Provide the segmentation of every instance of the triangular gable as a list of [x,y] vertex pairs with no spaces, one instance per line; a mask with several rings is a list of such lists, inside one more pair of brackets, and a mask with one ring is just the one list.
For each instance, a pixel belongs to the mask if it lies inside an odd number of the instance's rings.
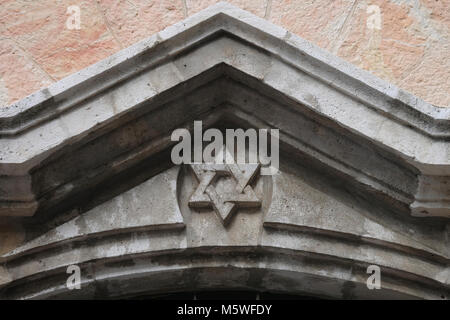
[[[293,148],[308,154],[357,184],[365,184],[368,195],[379,194],[393,200],[397,207],[407,206],[413,215],[448,217],[450,213],[448,183],[450,172],[450,110],[435,107],[331,55],[285,30],[253,15],[225,3],[219,3],[143,41],[50,86],[0,111],[0,173],[4,178],[0,186],[3,191],[0,206],[0,214],[10,216],[32,216],[41,210],[51,211],[56,203],[99,185],[119,172],[136,165],[140,157],[150,157],[155,151],[169,148],[168,133],[179,125],[188,126],[188,119],[207,117],[213,122],[225,117],[243,119],[255,127],[260,119],[281,130],[281,138]],[[312,131],[295,129],[289,121],[312,127],[314,122],[325,131],[336,130],[346,142],[332,141],[327,136],[304,137]],[[112,142],[125,135],[125,128],[139,137],[118,146]],[[97,166],[107,164],[104,171],[99,171]],[[135,151],[147,143],[147,150]],[[63,166],[72,166],[72,170],[64,170]]]

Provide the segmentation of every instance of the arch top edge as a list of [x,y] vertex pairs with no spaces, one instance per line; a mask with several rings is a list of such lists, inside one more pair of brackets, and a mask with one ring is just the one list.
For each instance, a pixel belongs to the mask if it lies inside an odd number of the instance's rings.
[[[80,264],[82,290],[69,290],[66,285],[67,275],[65,266],[44,275],[37,274],[24,279],[4,284],[0,287],[0,297],[10,299],[77,298],[120,298],[124,296],[136,296],[142,294],[168,292],[223,289],[254,290],[298,294],[307,294],[319,297],[339,299],[385,299],[389,297],[393,299],[440,299],[449,297],[449,287],[407,273],[403,274],[397,270],[382,269],[381,278],[381,290],[371,290],[367,288],[366,283],[369,276],[366,265],[362,263],[345,261],[331,257],[321,257],[305,254],[294,256],[291,252],[272,247],[230,247],[217,251],[217,247],[213,248],[185,249],[145,256],[134,256],[129,259],[98,260]],[[418,283],[422,284],[420,290],[416,287]]]

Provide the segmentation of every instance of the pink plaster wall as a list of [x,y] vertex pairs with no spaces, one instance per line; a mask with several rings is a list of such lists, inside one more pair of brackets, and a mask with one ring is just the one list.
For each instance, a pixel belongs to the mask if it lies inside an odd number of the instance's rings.
[[[450,106],[450,0],[245,0],[230,0],[229,2],[279,25],[360,67],[407,90],[433,104],[446,107]],[[216,2],[215,0],[0,0],[0,105],[8,105],[27,95],[110,55]],[[69,15],[66,9],[72,5],[80,6],[80,30],[70,30],[65,26]],[[379,7],[379,26],[376,11],[367,11],[370,5]]]

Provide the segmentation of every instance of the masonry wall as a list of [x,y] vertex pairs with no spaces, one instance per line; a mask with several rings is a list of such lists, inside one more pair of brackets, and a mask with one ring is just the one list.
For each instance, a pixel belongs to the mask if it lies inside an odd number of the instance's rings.
[[[280,25],[325,49],[407,90],[433,104],[446,107],[450,105],[450,0],[228,0],[233,4]],[[31,93],[106,57],[216,2],[215,0],[0,0],[0,105],[8,105]],[[71,29],[74,15],[68,8],[74,5],[80,8],[80,29]]]

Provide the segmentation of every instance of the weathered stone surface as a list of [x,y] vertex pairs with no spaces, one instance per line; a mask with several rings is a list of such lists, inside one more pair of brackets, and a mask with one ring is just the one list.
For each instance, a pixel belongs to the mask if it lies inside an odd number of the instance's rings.
[[[227,2],[238,7],[242,9],[250,12],[260,17],[264,17],[266,13],[267,1],[265,0],[254,0],[250,1],[242,0],[231,0]],[[187,9],[188,15],[192,15],[212,5],[221,1],[222,0],[186,0]]]
[[[347,24],[343,29],[339,40],[339,44],[333,52],[358,66],[363,68],[420,96],[429,102],[442,106],[450,106],[450,75],[445,70],[450,70],[450,63],[448,57],[450,53],[450,32],[448,26],[444,27],[446,18],[448,21],[448,12],[440,2],[422,4],[423,1],[414,2],[406,1],[394,2],[393,1],[358,1],[348,19]],[[367,21],[373,13],[367,13],[368,5],[375,5],[379,7],[381,22],[380,29],[367,27]],[[439,16],[435,16],[438,10],[442,10]]]
[[[341,0],[337,1],[259,0],[246,1],[234,0],[231,3],[282,26],[294,33],[385,79],[394,83],[436,105],[447,107],[450,103],[449,72],[448,57],[450,53],[449,16],[449,4],[445,1],[361,1]],[[2,4],[0,34],[19,45],[26,58],[24,62],[11,65],[5,56],[1,57],[0,69],[7,89],[0,88],[0,96],[4,105],[14,102],[40,88],[46,87],[51,81],[60,79],[108,56],[117,51],[147,37],[180,20],[187,15],[191,15],[219,1],[216,0],[136,1],[119,0],[83,1],[60,1],[56,3],[50,0],[25,2],[5,0]],[[68,17],[66,10],[69,5],[79,5],[81,9],[82,30],[67,30],[65,23]],[[367,21],[373,13],[366,13],[369,5],[379,6],[381,16],[381,30],[367,28]],[[9,74],[33,74],[32,78],[23,83],[19,83]]]
[[[33,61],[53,79],[58,80],[94,63],[116,52],[120,47],[111,34],[100,11],[94,2],[80,1],[57,1],[46,0],[42,1],[29,1],[25,2],[11,1],[7,4],[2,4],[2,17],[4,17],[0,34],[13,40],[28,54]],[[80,6],[81,30],[69,30],[66,26],[66,22],[69,17],[67,13],[67,8],[73,5]],[[0,65],[10,72],[15,72],[12,66],[4,62]]]
[[257,197],[250,183],[259,176],[259,164],[192,164],[191,169],[199,183],[197,188],[189,200],[189,205],[194,208],[213,208],[217,215],[224,225],[228,224],[236,211],[242,208],[259,208],[261,205],[261,200]]
[[271,195],[270,191],[271,185],[271,179],[267,177],[260,177],[255,183],[253,187],[255,194],[261,203],[258,207],[244,208],[239,208],[227,224],[223,224],[213,208],[196,208],[189,205],[191,199],[191,195],[198,189],[199,183],[192,175],[189,168],[185,167],[180,173],[180,177],[177,188],[179,191],[179,206],[182,213],[186,227],[186,240],[188,247],[197,247],[222,245],[229,246],[254,246],[259,244],[262,225],[262,217],[270,204]]
[[[183,227],[183,219],[178,207],[176,191],[176,181],[178,174],[178,168],[173,168],[152,178],[138,186],[104,203],[76,218],[56,228],[44,235],[11,252],[13,255],[22,253],[36,248],[43,247],[65,241],[98,236],[103,236],[109,233],[124,232],[137,229],[143,230],[178,229]],[[7,252],[21,241],[17,236],[18,232],[11,228],[4,226],[0,233],[4,239],[3,243],[5,247],[2,251]]]
[[0,287],[8,283],[12,280],[9,274],[6,269],[2,266],[0,266]]
[[[226,4],[218,4],[164,30],[152,37],[0,111],[0,196],[1,214],[23,226],[28,238],[25,244],[0,256],[0,298],[66,298],[109,297],[190,289],[201,290],[221,287],[301,293],[337,298],[417,298],[448,299],[450,292],[449,243],[450,109],[439,109],[357,68],[283,29],[247,12]],[[170,156],[172,131],[177,128],[192,130],[192,121],[201,119],[205,128],[278,128],[280,132],[280,170],[276,176],[257,177],[255,170],[232,172],[238,187],[229,197],[229,169],[214,167],[212,171],[227,174],[226,179],[210,184],[229,208],[229,201],[243,204],[228,223],[221,222],[230,212],[211,207],[211,198],[204,198],[204,172],[189,174],[187,166],[173,168]],[[67,267],[73,263],[82,268],[82,290],[75,294],[65,287]],[[382,273],[382,290],[370,290],[365,286],[367,266],[373,264],[380,266]]]
[[[404,221],[400,222],[397,217],[390,217],[390,221],[384,225],[380,225],[378,211],[366,212],[355,206],[349,198],[350,206],[335,198],[338,191],[327,185],[327,181],[315,176],[309,178],[315,182],[313,186],[302,181],[298,172],[292,171],[274,177],[273,190],[273,195],[270,208],[264,219],[265,225],[288,229],[291,227],[306,231],[316,228],[321,229],[323,233],[334,232],[350,234],[367,239],[376,239],[385,243],[397,244],[406,247],[414,248],[418,250],[431,250],[436,254],[449,258],[449,252],[445,240],[446,232],[440,228],[434,230],[435,239],[430,239],[428,235],[430,230],[410,222]],[[385,216],[384,221],[388,221]]]
[[[20,224],[16,222],[12,222],[2,221],[0,224],[0,254],[4,254],[8,252],[17,247],[25,241],[25,232],[23,228]],[[0,273],[1,275],[1,270]]]
[[100,0],[98,5],[102,12],[110,30],[121,47],[121,49],[129,46],[160,31],[165,28],[184,18],[183,8],[180,1],[166,0],[153,0],[149,1],[143,0],[137,0],[129,1],[123,0],[119,1],[115,0]]
[[[48,200],[75,193],[78,188],[86,188],[89,181],[97,183],[126,168],[142,157],[137,148],[143,144],[159,145],[160,150],[166,148],[171,130],[176,124],[181,125],[186,121],[185,107],[188,101],[193,118],[210,111],[219,119],[223,111],[230,117],[246,117],[233,108],[216,108],[225,102],[249,110],[249,123],[258,123],[258,115],[264,115],[264,121],[288,133],[297,140],[293,145],[357,181],[405,206],[417,199],[417,186],[422,182],[417,177],[417,172],[443,179],[450,175],[448,142],[439,138],[448,136],[449,109],[439,109],[339,59],[282,29],[235,7],[219,4],[162,31],[152,38],[129,48],[106,60],[59,82],[21,101],[13,107],[1,109],[2,134],[18,138],[1,139],[0,157],[7,165],[0,169],[13,182],[5,185],[4,202],[10,209],[36,207],[36,200],[53,188],[54,196],[45,196]],[[421,198],[420,211],[427,211],[423,204],[430,203],[429,216],[448,216],[447,194],[444,188],[441,192]],[[324,126],[322,135],[316,135],[313,123],[307,117],[312,112]],[[255,93],[268,90],[289,102],[283,103],[271,102],[269,97]],[[114,165],[100,176],[97,167],[113,159],[120,169]],[[41,166],[42,157],[51,156],[60,159],[49,167]],[[337,124],[344,131],[338,134],[325,127]],[[379,152],[390,154],[396,164],[389,163]],[[92,135],[101,137],[95,144],[89,144]],[[157,151],[147,146],[144,153],[149,155]],[[289,111],[292,107],[304,111],[305,115]],[[30,170],[36,179],[47,179],[36,183],[29,175]],[[75,155],[67,152],[75,145],[78,151]],[[91,175],[79,177],[84,170],[91,170]],[[229,38],[222,30],[235,34],[237,38]],[[139,120],[128,124],[123,119],[135,119],[139,115]],[[253,83],[250,87],[239,86],[240,82]],[[128,135],[131,126],[136,133],[133,138]],[[121,130],[103,131],[108,126]],[[356,140],[365,139],[368,148]],[[128,153],[126,162],[118,160]],[[61,170],[70,163],[71,170]],[[304,146],[312,146],[319,154]],[[89,156],[97,148],[96,157]],[[157,59],[168,56],[173,59]],[[153,104],[144,108],[146,102]]]
[[[379,208],[366,206],[345,190],[333,190],[325,177],[311,179],[312,172],[290,164],[284,164],[282,169],[275,177],[263,176],[254,187],[262,202],[260,209],[240,210],[235,218],[225,227],[210,210],[199,212],[188,205],[191,193],[199,184],[188,171],[187,167],[173,168],[104,203],[0,258],[4,269],[0,269],[0,298],[91,298],[94,291],[102,289],[95,297],[115,297],[143,293],[169,292],[173,290],[199,290],[221,288],[247,289],[295,293],[301,292],[329,298],[416,298],[447,299],[449,293],[448,242],[442,229],[435,229],[404,221],[397,224]],[[65,269],[74,263],[82,269],[81,289],[75,294],[65,287]],[[368,264],[376,264],[382,269],[382,290],[369,290],[365,285],[367,275],[364,270]],[[175,223],[162,228],[151,228],[153,223],[168,220]],[[20,283],[32,276],[25,287]],[[185,230],[175,226],[182,223]]]
[[19,45],[12,40],[8,39],[0,39],[0,106],[6,106],[26,96],[31,93],[49,85],[54,81],[41,67],[41,66],[32,59],[27,52],[20,48]]
[[328,0],[313,1],[291,0],[283,0],[281,1],[272,1],[269,16],[269,21],[282,26],[291,32],[325,49],[330,49],[335,43],[340,33],[348,15],[350,15],[353,8],[354,1],[350,0],[326,1]]

